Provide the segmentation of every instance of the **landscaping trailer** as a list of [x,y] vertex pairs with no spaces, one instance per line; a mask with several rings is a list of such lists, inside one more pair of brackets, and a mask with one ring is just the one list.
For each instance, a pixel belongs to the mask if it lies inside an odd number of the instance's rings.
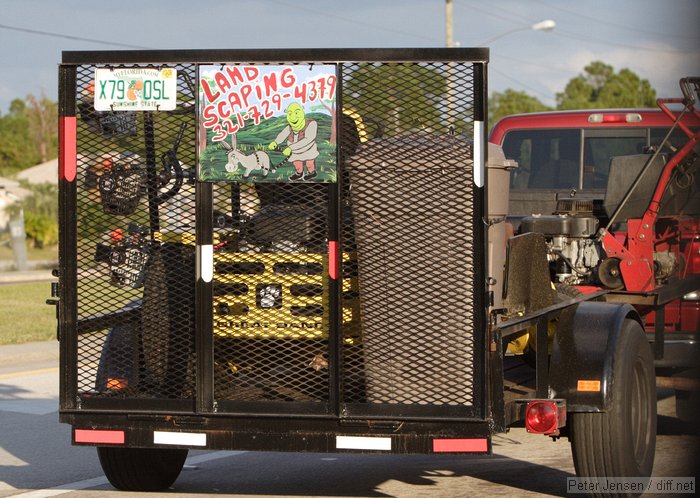
[[[169,487],[179,475],[189,449],[415,453],[492,453],[492,435],[522,422],[531,433],[570,437],[579,476],[650,476],[655,449],[656,401],[652,354],[638,314],[630,304],[597,302],[603,291],[576,297],[561,296],[551,286],[543,234],[507,235],[508,173],[518,166],[485,141],[488,49],[224,50],[64,52],[60,71],[60,250],[56,299],[61,357],[60,420],[71,425],[73,444],[95,446],[107,478],[118,489],[151,490]],[[531,366],[506,354],[506,344],[528,332],[538,346]]]

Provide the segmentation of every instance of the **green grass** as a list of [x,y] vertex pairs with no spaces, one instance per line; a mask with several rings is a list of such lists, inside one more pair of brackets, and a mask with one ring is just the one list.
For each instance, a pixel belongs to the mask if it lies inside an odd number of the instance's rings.
[[[30,261],[58,261],[58,252],[57,245],[45,248],[37,248],[27,247],[27,259]],[[0,247],[0,260],[9,260],[14,261],[15,257],[12,248],[7,244],[2,244]]]
[[[50,297],[51,287],[50,281],[33,283],[9,284],[0,285],[0,344],[13,344],[37,341],[51,340],[56,338],[57,321],[55,315],[55,307],[44,303]],[[105,279],[95,278],[78,280],[78,290],[81,307],[80,317],[119,310],[128,303],[142,296],[142,289],[116,288]]]
[[0,325],[0,344],[12,344],[37,341],[55,340],[57,324],[55,316],[55,307],[45,304],[46,299],[50,297],[50,282],[41,282],[39,283],[14,284],[0,285]]

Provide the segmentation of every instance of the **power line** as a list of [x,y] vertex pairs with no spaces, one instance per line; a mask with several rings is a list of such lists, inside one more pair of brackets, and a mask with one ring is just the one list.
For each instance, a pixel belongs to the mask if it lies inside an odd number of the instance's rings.
[[328,18],[342,21],[348,23],[366,27],[390,33],[393,33],[434,42],[440,42],[441,40],[434,37],[424,36],[416,33],[389,28],[385,26],[367,23],[352,18],[326,12],[320,11],[316,9],[305,7],[299,3],[292,2],[288,2],[281,0],[268,0],[269,2],[284,6],[296,11],[304,11],[312,13],[315,15]]
[[684,50],[669,48],[662,48],[642,46],[621,43],[590,36],[591,35],[583,35],[564,30],[559,29],[552,32],[553,35],[577,40],[585,41],[591,43],[600,44],[608,46],[615,46],[644,52],[671,53],[682,54],[686,54],[690,52],[689,50]]
[[491,66],[489,67],[489,71],[499,74],[500,76],[513,82],[523,87],[528,89],[533,92],[538,94],[542,97],[549,100],[555,100],[551,94],[547,94],[538,89],[534,87],[524,83],[514,78],[510,75]]
[[536,0],[541,4],[547,7],[579,17],[588,19],[598,23],[620,29],[624,29],[636,33],[642,33],[657,36],[690,40],[697,40],[698,36],[683,35],[675,33],[664,33],[638,28],[640,27],[615,23],[601,19],[585,14],[564,8],[558,5],[554,5],[542,0]]
[[138,49],[148,49],[152,47],[147,47],[116,42],[107,41],[81,37],[45,31],[26,28],[1,24],[0,25],[0,29],[4,29],[9,30],[27,33],[58,38],[89,42],[98,44],[116,46]]
[[490,63],[493,64],[499,59],[504,59],[513,61],[524,65],[546,69],[560,71],[558,72],[569,74],[575,71],[573,68],[556,65],[558,64],[542,63],[536,62],[532,60],[527,60],[505,55],[497,51],[491,51],[490,54],[491,54]]
[[519,25],[527,24],[527,22],[521,17],[516,14],[510,14],[506,11],[497,11],[491,7],[481,7],[474,3],[467,0],[463,0],[459,3],[464,3],[468,4],[468,9],[478,11],[488,16],[510,22]]
[[[606,45],[619,47],[641,51],[664,53],[672,53],[687,54],[689,50],[670,48],[647,47],[623,43],[602,39],[598,37],[594,38],[588,34],[580,34],[575,32],[564,30],[558,27],[552,33],[552,34],[565,38]],[[495,12],[491,9],[483,8],[476,5],[468,0],[462,0],[459,2],[468,4],[470,9],[478,11],[488,16],[519,24],[523,24],[524,20],[516,15],[503,11]],[[600,23],[622,28],[622,26],[601,20],[559,7],[555,7],[541,0],[537,2],[547,7],[551,7],[569,14],[582,17]],[[647,32],[656,36],[668,36],[664,34]],[[634,28],[634,32],[640,33],[645,31]]]

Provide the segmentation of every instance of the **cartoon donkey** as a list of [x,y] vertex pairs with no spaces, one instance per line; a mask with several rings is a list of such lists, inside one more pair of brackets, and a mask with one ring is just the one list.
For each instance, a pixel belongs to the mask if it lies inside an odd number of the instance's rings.
[[237,140],[235,134],[231,134],[231,145],[223,141],[221,143],[224,149],[227,151],[228,161],[225,167],[226,171],[233,172],[237,170],[239,163],[244,169],[243,178],[248,178],[253,171],[260,170],[265,178],[271,169],[269,155],[261,150],[248,155],[237,149]]

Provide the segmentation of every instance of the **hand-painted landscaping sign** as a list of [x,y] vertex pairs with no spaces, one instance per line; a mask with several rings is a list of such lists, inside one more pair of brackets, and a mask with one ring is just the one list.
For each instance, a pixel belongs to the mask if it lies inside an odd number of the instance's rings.
[[336,108],[335,101],[337,78],[335,65],[322,64],[318,65],[210,65],[199,67],[199,159],[198,178],[203,181],[298,182],[336,182],[336,153],[335,132]]

